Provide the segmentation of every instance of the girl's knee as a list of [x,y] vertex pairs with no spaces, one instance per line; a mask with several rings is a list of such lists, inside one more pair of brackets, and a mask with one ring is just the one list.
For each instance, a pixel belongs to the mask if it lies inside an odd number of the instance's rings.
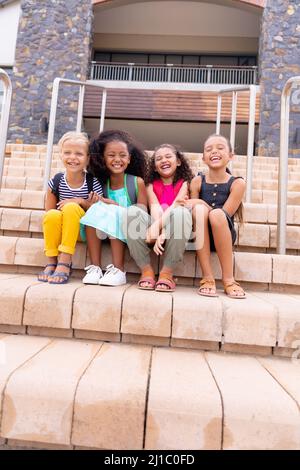
[[209,217],[209,221],[212,226],[215,225],[221,225],[226,223],[227,225],[227,220],[225,214],[222,209],[215,209],[211,211],[210,210],[208,217]]
[[82,212],[82,209],[80,205],[74,202],[69,202],[64,205],[61,211],[64,214],[69,213],[73,213]]
[[62,215],[61,211],[56,209],[52,209],[48,211],[44,214],[43,221],[44,224],[50,221],[53,221],[60,220],[60,219]]
[[209,212],[208,208],[206,206],[198,204],[194,206],[192,210],[192,218],[195,224],[196,222],[197,226],[199,223],[202,224],[208,220]]

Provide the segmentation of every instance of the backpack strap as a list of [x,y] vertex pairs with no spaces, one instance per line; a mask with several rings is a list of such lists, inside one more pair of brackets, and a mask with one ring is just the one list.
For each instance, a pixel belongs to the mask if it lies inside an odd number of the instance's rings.
[[[136,204],[137,200],[138,193],[137,178],[136,176],[129,174],[125,173],[125,177],[127,194],[131,204]],[[108,194],[109,180],[104,184],[102,185],[103,193],[104,197],[107,198]]]
[[53,178],[53,185],[52,192],[59,200],[59,185],[61,180],[63,176],[63,173],[61,172],[59,173],[57,173]]
[[136,204],[137,200],[138,193],[137,178],[136,176],[130,174],[126,174],[126,185],[128,196],[132,204]]
[[86,173],[86,179],[88,191],[88,193],[92,192],[93,190],[94,176],[90,173]]

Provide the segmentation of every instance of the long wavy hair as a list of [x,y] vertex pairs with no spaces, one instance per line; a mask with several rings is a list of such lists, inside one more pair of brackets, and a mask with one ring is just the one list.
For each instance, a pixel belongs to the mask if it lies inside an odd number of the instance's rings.
[[154,181],[161,178],[161,177],[155,168],[155,158],[158,151],[162,148],[168,148],[175,154],[177,159],[181,162],[181,166],[177,166],[173,181],[173,186],[178,180],[182,179],[190,183],[193,177],[193,174],[188,162],[184,154],[177,146],[169,144],[161,144],[155,148],[152,155],[148,161],[145,178],[145,184],[148,185]]
[[137,176],[138,176],[144,179],[146,167],[146,154],[141,144],[135,140],[135,138],[125,131],[119,130],[108,130],[102,132],[95,138],[91,140],[89,147],[89,152],[90,158],[88,167],[88,171],[90,172],[101,181],[101,183],[105,184],[110,175],[105,164],[104,155],[106,145],[111,142],[122,142],[126,144],[130,158],[130,162],[125,172]]
[[[234,155],[233,149],[231,143],[229,139],[223,135],[219,134],[210,134],[212,135],[208,136],[204,143],[204,148],[206,143],[210,138],[216,137],[220,137],[223,138],[226,142],[230,153]],[[237,210],[234,215],[240,223],[243,223],[244,219],[244,211],[243,202],[241,202]],[[228,167],[225,171],[231,175],[232,174]]]

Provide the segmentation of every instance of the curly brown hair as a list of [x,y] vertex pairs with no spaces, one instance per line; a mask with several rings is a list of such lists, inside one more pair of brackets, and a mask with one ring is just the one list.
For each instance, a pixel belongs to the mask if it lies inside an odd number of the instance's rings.
[[181,165],[177,167],[176,172],[174,176],[173,184],[176,184],[177,181],[181,179],[190,183],[193,177],[193,174],[188,162],[184,154],[177,146],[170,144],[161,144],[155,148],[152,155],[148,161],[147,168],[146,166],[145,182],[146,186],[152,183],[156,180],[161,178],[155,167],[155,157],[157,152],[162,148],[168,148],[175,154],[177,159],[181,162]]
[[127,146],[131,158],[128,166],[125,172],[137,176],[138,176],[144,179],[146,167],[146,154],[140,143],[135,140],[135,138],[125,131],[119,130],[108,130],[101,133],[94,139],[90,143],[89,148],[90,162],[89,160],[88,171],[90,172],[101,181],[102,184],[105,184],[110,175],[106,167],[104,159],[104,152],[107,144],[114,141],[124,142]]

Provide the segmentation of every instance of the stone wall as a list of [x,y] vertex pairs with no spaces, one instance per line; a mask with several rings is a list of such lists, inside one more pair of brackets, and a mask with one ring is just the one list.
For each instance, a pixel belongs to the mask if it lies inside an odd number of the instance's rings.
[[[53,80],[56,76],[77,80],[85,80],[88,76],[88,71],[91,54],[92,28],[93,15],[92,0],[44,0],[40,3],[33,0],[22,0],[15,63],[12,76],[13,94],[8,140],[29,143],[46,143],[47,135],[45,124],[49,116]],[[78,91],[78,87],[64,86],[60,95],[56,129],[56,140],[65,132],[69,130],[75,130]]]
[[[279,157],[280,133],[280,109],[281,93],[285,83],[290,77],[300,75],[300,5],[299,0],[268,0],[263,14],[262,25],[262,31],[260,41],[260,74],[261,96],[261,110],[259,134],[259,155]],[[300,157],[300,88],[291,95],[290,149],[290,156]]]

